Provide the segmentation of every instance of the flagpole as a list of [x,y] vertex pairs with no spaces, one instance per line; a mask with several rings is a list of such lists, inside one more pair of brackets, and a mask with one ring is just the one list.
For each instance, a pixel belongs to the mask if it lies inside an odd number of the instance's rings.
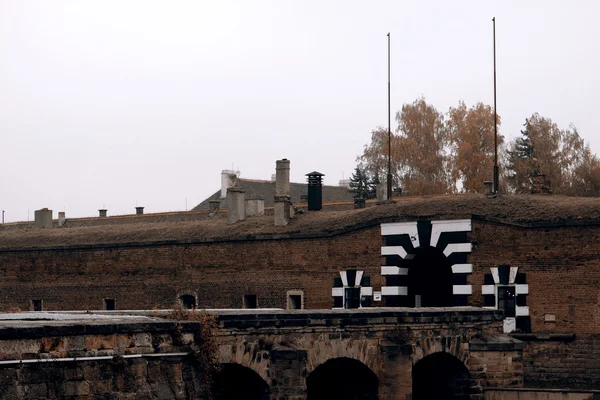
[[499,193],[499,176],[498,155],[498,151],[497,116],[496,90],[496,40],[495,17],[492,19],[493,23],[493,45],[494,67],[494,146],[495,144],[494,155],[494,193]]
[[387,35],[388,39],[388,160],[387,183],[387,198],[389,201],[392,197],[392,183],[391,160],[391,95],[390,72],[390,34],[389,31]]

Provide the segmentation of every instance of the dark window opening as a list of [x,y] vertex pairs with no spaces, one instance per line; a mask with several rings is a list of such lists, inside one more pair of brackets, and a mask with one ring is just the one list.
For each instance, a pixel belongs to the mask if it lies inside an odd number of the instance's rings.
[[300,295],[289,295],[288,298],[288,308],[291,309],[302,309],[302,296]]
[[185,309],[195,309],[196,307],[196,301],[195,296],[191,295],[182,295],[181,297],[180,295],[180,300],[181,306]]
[[359,308],[360,304],[360,287],[350,287],[344,289],[345,297],[345,301],[344,308],[349,309]]
[[42,311],[42,300],[32,300],[32,305],[33,311],[40,312]]
[[253,309],[257,308],[257,296],[255,295],[244,295],[243,302],[243,308],[248,309]]
[[334,297],[333,298],[333,308],[342,308],[343,306],[343,298],[340,296],[336,296]]
[[512,286],[499,286],[498,289],[498,309],[504,311],[505,317],[516,317],[516,309],[515,288]]
[[359,361],[348,358],[335,358],[327,361],[316,368],[306,379],[307,391],[307,400],[329,400],[333,399],[342,400],[378,400],[379,385],[378,378],[372,370]]
[[115,299],[110,299],[106,298],[108,299],[104,299],[104,309],[107,310],[115,310]]

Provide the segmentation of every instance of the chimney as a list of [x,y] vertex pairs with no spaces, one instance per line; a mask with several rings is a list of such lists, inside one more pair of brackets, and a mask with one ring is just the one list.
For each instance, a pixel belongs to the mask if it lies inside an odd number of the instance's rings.
[[314,171],[306,175],[308,178],[308,211],[317,211],[322,209],[322,177],[325,175],[316,171]]
[[290,206],[291,202],[289,173],[290,169],[290,161],[286,159],[276,160],[276,176],[275,187],[274,206],[275,226],[284,226],[289,223],[290,215]]
[[62,227],[65,224],[66,220],[65,212],[63,211],[58,213],[58,227]]
[[223,170],[221,174],[221,198],[223,199],[227,197],[227,189],[234,186],[237,179],[237,176],[235,171],[231,170]]
[[220,207],[221,200],[209,200],[209,209],[211,213],[216,212]]
[[245,201],[245,213],[247,217],[254,216],[260,216],[264,215],[264,198],[260,196],[256,195],[252,195],[247,199]]
[[47,208],[44,208],[39,210],[35,210],[34,217],[34,226],[40,228],[52,228],[52,211]]
[[232,224],[245,219],[245,191],[242,189],[233,187],[227,189],[227,214],[228,224]]
[[136,211],[136,215],[143,215],[144,213],[144,207],[138,206],[135,207]]
[[491,196],[494,194],[493,191],[493,182],[491,181],[485,181],[484,183],[485,191],[485,195],[487,196]]
[[107,210],[105,209],[100,209],[98,210],[99,212],[99,217],[106,217],[107,215]]

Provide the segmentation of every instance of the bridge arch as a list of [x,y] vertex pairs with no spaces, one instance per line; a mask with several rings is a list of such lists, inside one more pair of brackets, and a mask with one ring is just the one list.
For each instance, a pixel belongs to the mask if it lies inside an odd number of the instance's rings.
[[418,339],[413,346],[412,354],[411,358],[414,365],[424,358],[435,353],[446,353],[458,359],[466,367],[469,356],[469,351],[465,348],[464,344],[469,343],[470,339],[463,336],[444,336],[442,337],[427,337]]
[[327,400],[331,399],[344,400],[377,400],[379,391],[379,380],[376,374],[368,367],[364,363],[352,358],[341,357],[331,359],[320,365],[311,372],[306,379],[307,391],[307,400]]
[[308,351],[307,358],[308,356],[306,368],[309,374],[318,367],[331,359],[338,358],[346,358],[353,359],[365,365],[377,375],[381,377],[381,362],[380,357],[381,355],[377,346],[365,340],[355,339],[341,339],[335,340],[330,338],[328,341],[324,339],[313,343],[312,348]]
[[427,400],[431,399],[446,400],[468,400],[470,397],[472,382],[470,372],[461,360],[450,354],[445,352],[436,352],[421,359],[413,366],[412,373],[412,400]]
[[215,400],[268,400],[270,391],[267,382],[257,373],[251,369],[236,363],[223,363],[219,372],[214,378],[212,391]]
[[270,378],[268,373],[269,367],[269,352],[256,342],[240,342],[233,344],[222,344],[219,348],[219,353],[220,362],[224,364],[234,363],[247,368],[258,374],[265,382],[270,383]]

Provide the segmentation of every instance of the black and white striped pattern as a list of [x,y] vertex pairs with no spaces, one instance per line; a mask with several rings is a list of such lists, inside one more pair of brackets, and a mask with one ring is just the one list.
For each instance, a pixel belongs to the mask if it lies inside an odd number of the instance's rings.
[[402,267],[402,261],[418,247],[434,247],[441,250],[452,266],[453,277],[453,293],[456,305],[462,305],[467,302],[465,297],[472,294],[472,286],[467,284],[466,276],[472,272],[472,265],[467,262],[467,255],[472,251],[472,245],[467,240],[466,234],[471,231],[471,219],[462,219],[460,220],[443,220],[388,223],[381,224],[381,234],[383,238],[384,244],[381,248],[381,254],[385,259],[385,265],[381,266],[381,273],[386,280],[386,285],[382,287],[382,296],[408,296],[407,280],[408,268]]
[[361,303],[360,307],[363,307],[363,303],[371,304],[371,299],[373,295],[373,289],[370,285],[370,281],[369,277],[364,275],[364,271],[356,270],[352,269],[352,270],[339,271],[340,277],[334,280],[334,286],[332,289],[332,296],[334,299],[334,308],[344,308],[346,288],[360,288],[360,297],[366,299],[366,301]]
[[484,285],[482,285],[482,293],[484,300],[484,308],[494,309],[498,309],[498,289],[501,287],[514,287],[515,299],[516,304],[515,309],[516,317],[505,317],[504,330],[507,333],[520,328],[521,331],[529,331],[530,327],[529,308],[526,304],[526,297],[529,293],[529,287],[526,281],[525,273],[519,273],[519,267],[512,267],[508,265],[502,265],[498,267],[490,267],[491,274],[484,275]]

